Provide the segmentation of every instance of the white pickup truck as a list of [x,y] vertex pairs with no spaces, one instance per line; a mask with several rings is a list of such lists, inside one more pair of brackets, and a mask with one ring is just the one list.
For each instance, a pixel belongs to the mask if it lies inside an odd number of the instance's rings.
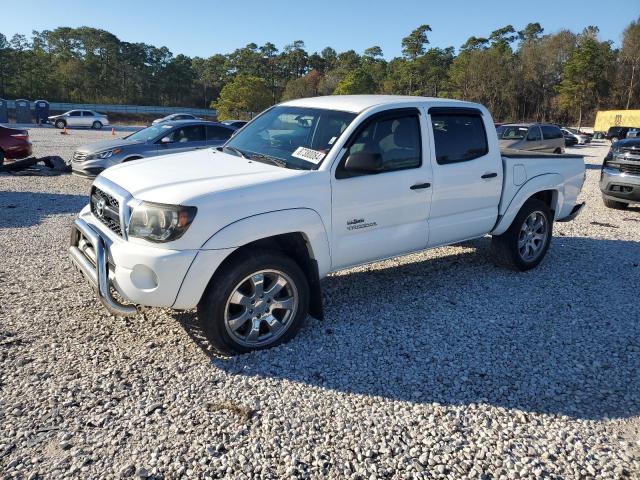
[[222,147],[132,162],[107,169],[92,184],[90,202],[81,212],[72,229],[70,254],[75,264],[92,283],[105,307],[114,315],[132,316],[143,306],[197,309],[199,320],[212,345],[223,354],[233,354],[276,345],[293,337],[308,314],[322,318],[321,279],[331,272],[364,263],[488,235],[503,258],[522,271],[536,266],[544,257],[551,240],[553,222],[573,219],[584,204],[576,204],[585,176],[584,160],[578,156],[500,152],[492,118],[483,105],[428,97],[364,96],[330,96],[295,100],[271,107],[245,126]]

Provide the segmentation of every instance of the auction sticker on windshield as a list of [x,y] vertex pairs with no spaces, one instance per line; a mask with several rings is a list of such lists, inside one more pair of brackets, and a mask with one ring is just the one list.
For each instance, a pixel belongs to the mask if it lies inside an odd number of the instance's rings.
[[325,157],[325,153],[315,150],[300,146],[291,154],[293,158],[294,157],[298,158],[317,164]]

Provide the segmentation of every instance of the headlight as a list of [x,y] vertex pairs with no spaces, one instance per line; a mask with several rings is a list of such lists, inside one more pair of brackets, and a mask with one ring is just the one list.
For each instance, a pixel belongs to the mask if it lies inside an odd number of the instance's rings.
[[86,159],[88,160],[95,159],[106,159],[123,151],[122,150],[121,148],[114,148],[116,149],[112,149],[103,151],[88,155]]
[[181,237],[186,231],[196,215],[197,208],[195,207],[168,205],[148,202],[143,202],[136,206],[133,210],[128,227],[128,232],[129,236],[145,239],[152,242],[159,243],[167,242],[175,240]]

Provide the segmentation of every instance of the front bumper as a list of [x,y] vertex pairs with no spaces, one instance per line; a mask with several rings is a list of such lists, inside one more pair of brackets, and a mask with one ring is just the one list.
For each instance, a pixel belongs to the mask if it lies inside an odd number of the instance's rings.
[[604,167],[601,172],[600,185],[600,189],[604,197],[609,199],[631,203],[640,203],[640,175],[635,175],[621,172],[616,169]]
[[[73,263],[89,281],[102,303],[108,311],[117,316],[133,316],[139,311],[138,305],[157,307],[172,307],[175,303],[190,266],[195,258],[198,250],[168,250],[126,241],[114,234],[106,233],[100,225],[96,224],[93,215],[85,208],[72,227],[69,254]],[[126,304],[117,299],[112,293],[112,289],[116,291]]]

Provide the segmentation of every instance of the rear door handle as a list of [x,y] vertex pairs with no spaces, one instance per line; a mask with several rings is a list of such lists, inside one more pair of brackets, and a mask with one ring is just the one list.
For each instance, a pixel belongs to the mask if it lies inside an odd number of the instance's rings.
[[482,179],[494,178],[498,176],[499,175],[495,172],[491,172],[493,173],[487,173],[481,176]]
[[411,186],[410,188],[411,190],[415,190],[428,188],[432,185],[429,183],[419,183],[421,184],[416,184]]

